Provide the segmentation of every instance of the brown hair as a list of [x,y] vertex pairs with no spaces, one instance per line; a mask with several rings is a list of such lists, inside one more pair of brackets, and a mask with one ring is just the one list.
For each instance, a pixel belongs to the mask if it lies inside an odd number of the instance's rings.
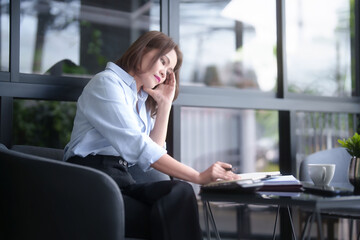
[[[175,75],[176,81],[174,101],[177,97],[179,92],[179,71],[182,64],[182,53],[179,47],[170,37],[163,33],[158,31],[149,31],[138,38],[127,50],[122,56],[122,57],[115,62],[117,65],[127,72],[140,73],[141,69],[140,68],[143,57],[145,54],[154,49],[160,50],[153,58],[149,67],[150,67],[162,56],[174,49],[176,53],[177,57],[177,63],[173,70]],[[149,96],[146,103],[149,108],[150,108],[152,117],[156,116],[157,110],[157,104],[155,100],[150,96]]]

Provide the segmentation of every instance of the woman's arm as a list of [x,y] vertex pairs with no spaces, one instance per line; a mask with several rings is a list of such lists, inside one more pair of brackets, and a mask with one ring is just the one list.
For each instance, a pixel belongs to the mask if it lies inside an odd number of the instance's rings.
[[155,142],[161,146],[164,146],[167,133],[169,118],[172,102],[174,98],[176,81],[174,73],[169,74],[167,80],[163,84],[159,84],[156,89],[144,89],[148,94],[152,96],[158,105],[156,120],[153,128],[150,134],[150,138]]
[[166,104],[160,105],[158,105],[158,108],[155,122],[154,127],[150,133],[150,138],[155,142],[162,147],[166,144],[165,143],[167,132],[168,125],[170,112],[171,110],[171,103],[167,105]]
[[230,180],[234,180],[240,178],[231,171],[227,171],[226,168],[230,168],[232,167],[229,163],[217,162],[212,165],[207,169],[201,173],[190,167],[181,163],[173,158],[170,155],[166,154],[150,166],[160,171],[173,177],[198,184],[205,184],[218,180],[216,179]]

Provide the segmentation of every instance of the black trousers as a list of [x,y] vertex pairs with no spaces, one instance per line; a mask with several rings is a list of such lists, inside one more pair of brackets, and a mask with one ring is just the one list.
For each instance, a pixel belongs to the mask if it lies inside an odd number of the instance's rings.
[[119,157],[98,155],[94,156],[88,156],[84,158],[78,157],[73,157],[68,160],[69,162],[95,168],[106,173],[116,181],[122,193],[125,207],[125,236],[143,238],[155,240],[198,240],[202,239],[202,234],[199,222],[198,207],[196,198],[193,190],[190,184],[182,181],[174,180],[137,184],[130,174],[127,170],[127,166],[123,165],[123,160]]

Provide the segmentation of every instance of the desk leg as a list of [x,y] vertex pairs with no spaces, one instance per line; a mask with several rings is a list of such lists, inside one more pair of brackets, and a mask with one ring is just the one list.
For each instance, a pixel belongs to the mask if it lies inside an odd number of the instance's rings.
[[[313,214],[309,214],[307,217],[307,219],[301,234],[301,240],[305,240],[305,237],[310,235],[311,225],[310,221],[312,220]],[[306,230],[308,230],[308,226],[310,226],[310,230],[308,231]],[[306,232],[308,232],[308,233],[307,235]],[[309,236],[308,238],[310,238]]]
[[[293,239],[296,240],[296,235],[293,222],[292,219],[292,217],[289,206],[285,207],[287,208],[287,213],[291,227]],[[278,218],[278,217],[280,214],[280,206],[278,206],[275,221],[273,232],[273,240],[277,239],[276,238],[276,229]]]
[[273,238],[271,239],[275,240],[276,238],[276,229],[278,217],[280,213],[280,206],[277,207],[277,212],[276,216],[275,221],[273,232]]
[[318,229],[318,233],[321,240],[325,239],[324,238],[322,228],[322,223],[321,216],[320,212],[317,211],[317,212],[313,214],[316,214],[317,223]]
[[205,223],[207,227],[208,239],[210,240],[210,232],[208,222],[210,219],[210,222],[214,231],[215,235],[217,240],[221,240],[219,233],[217,229],[216,225],[211,209],[210,205],[208,201],[203,201],[205,216],[206,214],[206,220],[205,218],[206,223]]
[[207,239],[210,240],[211,240],[211,238],[209,226],[209,218],[207,208],[207,202],[205,201],[203,201],[203,207],[204,221],[206,229]]
[[[310,239],[312,225],[313,225],[315,217],[316,217],[317,226],[318,234],[319,239],[322,240],[324,239],[323,231],[322,226],[322,221],[320,212],[316,211],[318,212],[313,212],[313,214],[309,215],[306,223],[302,232],[302,239],[305,239],[307,227],[309,226],[308,235],[308,239]],[[311,219],[310,226],[309,223],[309,222]]]
[[280,210],[280,238],[283,239],[294,239],[294,236],[296,240],[296,234],[293,227],[292,217],[288,206],[284,207],[281,207]]
[[287,209],[290,222],[292,230],[294,240],[295,240],[297,239],[295,231],[294,226],[292,219],[291,210],[290,212],[290,208],[291,207],[287,206]]
[[311,238],[311,229],[313,225],[315,217],[315,213],[313,213],[311,217],[311,221],[309,230],[308,239],[310,240]]
[[246,236],[250,236],[251,234],[251,218],[249,208],[249,207],[250,206],[241,204],[242,205],[237,206],[236,209],[236,214],[237,222],[236,226],[237,232],[237,239],[241,239],[245,237]]

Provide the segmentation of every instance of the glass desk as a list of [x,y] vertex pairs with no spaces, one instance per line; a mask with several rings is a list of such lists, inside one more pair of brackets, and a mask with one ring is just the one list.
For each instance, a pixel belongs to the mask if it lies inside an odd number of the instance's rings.
[[[293,227],[290,209],[292,207],[299,207],[299,209],[312,212],[311,223],[316,219],[317,223],[319,238],[324,240],[322,226],[321,213],[326,210],[336,209],[341,212],[341,208],[349,210],[349,206],[360,205],[360,195],[342,196],[324,196],[306,193],[304,192],[266,192],[244,193],[222,193],[218,192],[214,193],[204,192],[200,192],[199,195],[203,203],[205,216],[206,230],[208,235],[208,239],[210,239],[210,234],[209,221],[215,233],[216,238],[220,240],[219,234],[216,228],[216,224],[212,215],[211,208],[208,202],[226,202],[243,204],[266,205],[264,206],[277,205],[278,207],[278,213],[276,216],[273,237],[275,240],[275,233],[277,218],[281,209],[285,212],[287,212],[290,220],[291,228],[285,227],[283,229],[292,229],[291,233],[282,231],[280,233],[281,239],[289,239],[293,238],[296,239],[296,235]],[[301,237],[304,239],[308,221],[302,231]]]

